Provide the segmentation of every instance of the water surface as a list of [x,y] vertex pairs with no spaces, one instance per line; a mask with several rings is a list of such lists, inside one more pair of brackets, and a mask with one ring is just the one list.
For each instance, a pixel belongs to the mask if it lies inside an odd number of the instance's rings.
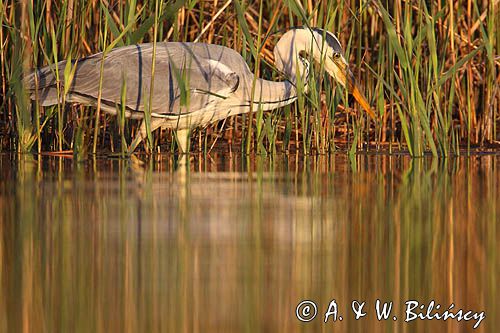
[[[496,332],[500,324],[497,279],[499,271],[499,169],[500,157],[494,155],[444,160],[432,159],[412,159],[401,156],[357,156],[353,161],[341,154],[325,157],[284,156],[268,158],[215,155],[207,158],[193,158],[188,169],[175,170],[175,158],[161,155],[141,168],[123,160],[106,158],[77,163],[68,157],[0,155],[0,331],[5,332],[315,332],[347,331],[352,332],[470,332],[476,320],[416,320],[405,323],[405,301],[414,300],[427,304],[433,299],[445,310],[454,302],[455,308],[486,313],[476,332]],[[296,317],[296,306],[305,299],[317,303],[318,315],[312,322],[302,323]],[[375,314],[375,301],[393,302],[393,310],[388,320],[378,321]],[[323,322],[325,312],[334,298],[342,320]],[[352,300],[365,301],[365,317],[355,321],[351,305]]]

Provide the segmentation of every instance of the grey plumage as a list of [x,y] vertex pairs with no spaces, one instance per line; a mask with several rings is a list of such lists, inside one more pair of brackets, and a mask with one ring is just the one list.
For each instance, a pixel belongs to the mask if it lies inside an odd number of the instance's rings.
[[334,52],[341,53],[343,52],[342,46],[336,36],[329,32],[318,28],[313,28],[312,30],[323,36],[325,36],[326,44],[334,50]]
[[[156,62],[156,70],[151,111],[163,114],[178,114],[180,110],[179,106],[181,89],[179,81],[180,77],[186,80],[185,85],[193,92],[201,97],[190,99],[190,108],[182,112],[192,111],[206,104],[212,95],[201,92],[235,91],[239,84],[239,76],[223,73],[214,66],[210,66],[209,61],[215,59],[231,66],[234,72],[250,74],[248,67],[243,61],[234,61],[236,52],[228,48],[215,45],[183,43],[157,43]],[[149,98],[149,91],[151,80],[152,44],[140,44],[114,49],[106,55],[104,62],[102,90],[102,101],[107,104],[112,105],[120,102],[121,84],[126,81],[126,107],[136,118],[141,118]],[[83,99],[96,100],[98,96],[99,82],[102,54],[98,53],[89,57],[75,61],[77,68],[66,100],[71,102]],[[56,80],[53,68],[46,67],[36,72],[39,76],[39,95],[42,105],[49,105],[57,103],[57,97]],[[64,71],[67,62],[63,61],[58,64],[60,74]],[[28,78],[29,86],[34,90],[34,74]]]

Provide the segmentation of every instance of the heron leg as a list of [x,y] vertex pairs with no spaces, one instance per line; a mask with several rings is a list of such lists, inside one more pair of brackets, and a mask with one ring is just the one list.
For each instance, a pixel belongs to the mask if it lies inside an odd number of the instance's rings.
[[[141,122],[140,128],[136,136],[130,146],[129,145],[128,154],[130,155],[132,154],[140,143],[147,138],[147,134],[146,125],[144,121]],[[151,132],[155,131],[158,128],[162,125],[163,121],[163,119],[159,118],[152,118],[151,121]]]
[[189,138],[190,130],[188,129],[180,129],[176,131],[176,133],[177,141],[180,149],[180,153],[185,154],[189,153]]
[[132,155],[135,150],[140,143],[143,139],[141,134],[139,133],[138,133],[131,144],[128,149],[128,155]]

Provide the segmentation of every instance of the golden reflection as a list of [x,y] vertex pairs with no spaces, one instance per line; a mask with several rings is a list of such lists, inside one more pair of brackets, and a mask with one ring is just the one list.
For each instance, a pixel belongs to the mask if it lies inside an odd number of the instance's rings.
[[[310,156],[289,155],[270,158],[233,155],[229,158],[215,153],[213,157],[198,155],[179,168],[174,156],[160,155],[141,165],[118,159],[92,160],[82,163],[54,156],[35,158],[24,155],[0,155],[0,286],[0,332],[56,331],[129,332],[145,331],[190,332],[330,331],[335,327],[342,331],[384,332],[388,330],[414,332],[445,331],[452,332],[471,331],[473,322],[425,320],[404,323],[405,301],[413,299],[427,303],[434,300],[447,308],[452,302],[458,308],[487,312],[477,332],[493,331],[499,325],[497,275],[499,271],[497,226],[500,188],[497,156],[479,156],[452,160],[414,159],[398,156]],[[320,311],[318,317],[307,325],[295,319],[295,308],[302,299],[316,300]],[[376,299],[392,301],[398,320],[377,321],[373,312]],[[324,324],[321,318],[332,298],[337,301],[344,321]],[[350,306],[353,300],[366,301],[369,314],[361,320],[355,321]]]

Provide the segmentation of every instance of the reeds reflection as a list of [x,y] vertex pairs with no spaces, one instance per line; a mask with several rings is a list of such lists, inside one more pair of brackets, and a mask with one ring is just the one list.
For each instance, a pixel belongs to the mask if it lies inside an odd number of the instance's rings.
[[[343,155],[324,157],[277,157],[273,159],[217,156],[207,160],[195,159],[184,173],[170,171],[175,163],[165,155],[139,169],[122,160],[98,160],[82,163],[55,157],[39,158],[0,155],[0,283],[0,330],[4,332],[26,331],[160,332],[236,332],[362,331],[471,331],[474,322],[436,321],[404,322],[404,301],[412,299],[427,303],[432,299],[447,308],[453,302],[457,308],[487,312],[478,331],[493,331],[499,326],[496,276],[499,272],[498,245],[499,183],[498,156],[484,156],[445,160],[381,156],[357,156],[353,162]],[[319,308],[318,317],[307,325],[295,319],[295,308],[302,299],[315,300]],[[377,321],[374,312],[375,299],[393,302],[398,320]],[[337,300],[344,321],[323,323],[323,316],[331,299]],[[356,322],[350,309],[351,300],[366,301],[367,316]]]

